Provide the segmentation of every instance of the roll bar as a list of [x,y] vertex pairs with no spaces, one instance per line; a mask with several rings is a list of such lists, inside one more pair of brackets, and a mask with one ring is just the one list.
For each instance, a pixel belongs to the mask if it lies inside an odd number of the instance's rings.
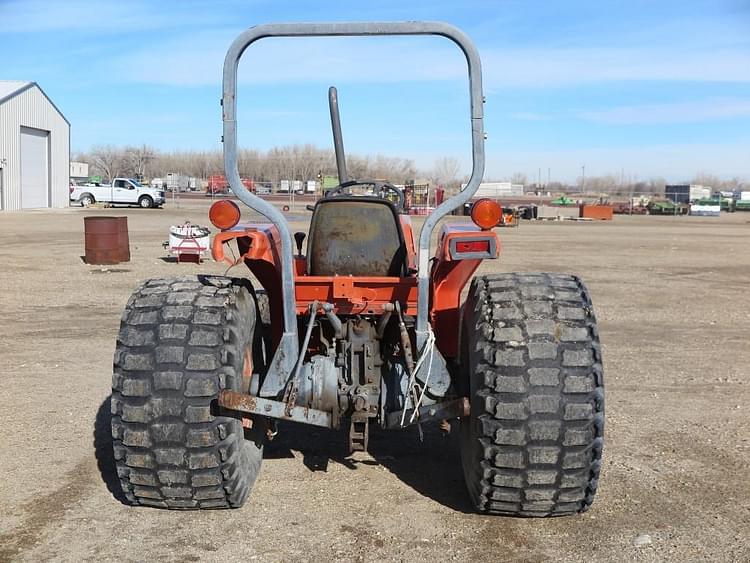
[[[428,216],[420,232],[418,254],[418,288],[417,345],[421,348],[429,331],[429,251],[431,235],[438,221],[447,214],[469,201],[479,187],[485,167],[481,67],[479,54],[472,41],[458,28],[442,22],[409,22],[332,23],[302,23],[266,24],[253,27],[240,34],[230,46],[226,55],[223,70],[223,146],[225,173],[231,188],[238,198],[255,211],[263,215],[277,227],[281,238],[281,271],[284,314],[284,334],[276,355],[280,363],[287,356],[297,357],[298,351],[293,262],[293,248],[291,232],[283,215],[277,208],[247,190],[242,183],[238,172],[236,108],[237,71],[240,58],[246,49],[257,40],[270,37],[371,36],[435,35],[449,38],[462,50],[467,60],[469,81],[472,142],[472,174],[464,189],[441,204]],[[272,364],[270,371],[280,367]]]

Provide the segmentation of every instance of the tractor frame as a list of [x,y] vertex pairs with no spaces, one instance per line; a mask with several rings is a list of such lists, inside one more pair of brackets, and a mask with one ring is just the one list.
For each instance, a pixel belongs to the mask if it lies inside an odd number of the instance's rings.
[[[464,223],[443,225],[435,254],[430,254],[430,242],[434,229],[441,219],[471,200],[481,181],[485,164],[481,67],[477,49],[467,36],[455,27],[439,22],[390,22],[386,23],[326,23],[261,25],[247,30],[232,43],[225,58],[223,81],[223,142],[225,173],[233,193],[252,210],[266,217],[271,222],[240,225],[219,233],[213,241],[213,258],[234,265],[244,261],[268,294],[271,326],[271,357],[255,400],[250,400],[233,391],[222,391],[218,404],[231,410],[329,427],[338,427],[338,419],[322,409],[298,408],[288,400],[278,401],[293,376],[303,368],[305,351],[300,348],[302,317],[322,311],[335,323],[341,324],[340,318],[361,315],[389,318],[397,304],[400,316],[414,318],[413,332],[405,343],[422,351],[432,333],[436,348],[429,363],[423,362],[415,378],[424,380],[424,373],[431,372],[431,390],[437,397],[444,397],[452,381],[446,363],[457,360],[459,349],[460,303],[461,292],[483,260],[498,258],[501,243],[494,232]],[[294,253],[293,238],[286,219],[278,208],[247,190],[241,181],[237,162],[237,69],[241,57],[248,47],[260,39],[275,37],[369,36],[433,35],[446,37],[455,43],[465,55],[468,67],[472,158],[471,177],[464,189],[438,206],[425,220],[416,244],[410,217],[399,215],[406,244],[410,276],[313,276],[306,273],[306,257]],[[329,89],[329,102],[340,184],[348,182],[336,88]],[[422,416],[412,419],[451,418],[468,414],[468,403],[463,400],[451,400],[430,408]],[[223,246],[234,239],[241,253],[238,259],[227,259]],[[387,416],[380,423],[388,428]],[[320,405],[331,407],[334,400]]]

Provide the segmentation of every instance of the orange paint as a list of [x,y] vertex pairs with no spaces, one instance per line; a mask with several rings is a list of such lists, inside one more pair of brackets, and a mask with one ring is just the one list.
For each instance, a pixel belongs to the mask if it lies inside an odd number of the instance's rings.
[[[445,224],[440,233],[430,275],[430,316],[439,350],[447,359],[458,355],[458,329],[460,318],[461,292],[484,258],[498,258],[501,243],[495,232],[481,229],[473,224]],[[385,303],[401,302],[405,316],[417,315],[417,296],[416,255],[413,231],[409,217],[401,216],[411,276],[405,277],[329,276],[306,276],[306,259],[301,256],[294,257],[296,314],[305,315],[313,301],[332,303],[337,315],[382,315]],[[281,290],[280,243],[277,229],[271,224],[253,224],[239,226],[216,235],[212,245],[212,253],[215,260],[234,265],[244,261],[268,293],[272,332],[271,338],[274,348],[281,338],[283,310]],[[236,239],[239,252],[238,259],[232,260],[225,255],[224,244]],[[487,253],[485,257],[460,258],[462,253]],[[456,253],[452,258],[450,249],[453,242]]]
[[613,220],[614,207],[607,205],[591,205],[585,204],[581,206],[581,212],[580,217],[601,220]]

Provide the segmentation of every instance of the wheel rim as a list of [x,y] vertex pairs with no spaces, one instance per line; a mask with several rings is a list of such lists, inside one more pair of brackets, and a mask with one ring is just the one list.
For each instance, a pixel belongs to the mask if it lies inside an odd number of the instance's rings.
[[141,201],[141,207],[145,208],[149,208],[151,206],[149,201],[147,198],[143,198]]

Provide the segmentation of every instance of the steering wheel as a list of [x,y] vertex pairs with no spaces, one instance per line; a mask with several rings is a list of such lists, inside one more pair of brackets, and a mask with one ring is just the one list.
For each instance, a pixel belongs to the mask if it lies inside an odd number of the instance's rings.
[[402,191],[391,183],[374,180],[349,180],[330,190],[326,193],[325,198],[335,197],[339,195],[352,195],[348,189],[353,186],[362,185],[372,185],[375,192],[383,190],[394,192],[398,198],[397,208],[403,211],[405,202],[404,195]]

